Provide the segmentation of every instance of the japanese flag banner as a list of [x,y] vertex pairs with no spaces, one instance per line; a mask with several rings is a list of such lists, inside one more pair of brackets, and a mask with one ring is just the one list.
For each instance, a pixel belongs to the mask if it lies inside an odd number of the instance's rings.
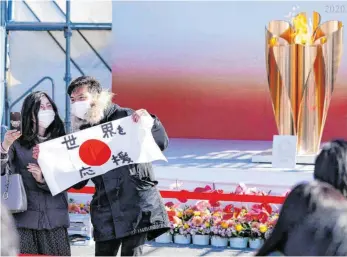
[[133,121],[131,116],[99,125],[55,139],[39,144],[40,151],[38,161],[47,184],[53,196],[69,188],[79,182],[105,173],[116,168],[127,165],[137,163],[146,163],[158,160],[167,160],[154,140],[151,130],[154,121],[151,116],[147,115],[141,117],[140,121],[136,123]]

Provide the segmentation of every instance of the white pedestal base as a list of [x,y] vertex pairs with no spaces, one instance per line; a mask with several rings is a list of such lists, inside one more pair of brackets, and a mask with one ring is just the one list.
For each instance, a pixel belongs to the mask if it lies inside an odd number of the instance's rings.
[[[262,153],[252,156],[252,162],[255,163],[272,163],[272,150],[267,150],[269,151],[260,152]],[[297,155],[296,160],[296,162],[297,164],[314,165],[316,157],[316,155]]]

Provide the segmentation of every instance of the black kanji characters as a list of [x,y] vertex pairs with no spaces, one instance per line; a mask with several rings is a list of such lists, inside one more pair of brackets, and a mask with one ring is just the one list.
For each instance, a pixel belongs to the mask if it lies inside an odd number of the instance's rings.
[[[112,137],[117,134],[113,127],[113,123],[111,122],[107,122],[109,123],[102,124],[101,126],[103,134],[103,138],[108,138]],[[118,134],[121,135],[126,135],[126,133],[123,128],[119,125],[117,128]]]
[[90,168],[92,167],[87,167],[85,168],[83,167],[79,170],[81,178],[82,179],[86,176],[88,175],[91,176],[95,175],[95,172]]
[[123,152],[124,151],[120,152],[116,155],[113,155],[112,158],[113,164],[114,162],[117,166],[121,163],[119,162],[122,162],[122,164],[129,163],[127,164],[133,163],[133,160],[129,157],[127,152],[123,153]]
[[119,155],[113,155],[112,158],[113,163],[114,163],[118,166],[120,161],[121,161],[118,156]]
[[71,150],[79,147],[79,145],[77,145],[76,140],[77,138],[72,134],[73,135],[68,135],[64,137],[64,142],[63,140],[62,144],[65,144],[68,150]]
[[109,123],[102,124],[101,126],[103,134],[103,138],[109,138],[114,136],[112,135],[118,134],[114,131],[112,122],[107,122]]
[[120,124],[117,129],[118,130],[118,134],[121,135],[126,135],[126,131],[125,133],[123,128],[122,126],[121,128]]

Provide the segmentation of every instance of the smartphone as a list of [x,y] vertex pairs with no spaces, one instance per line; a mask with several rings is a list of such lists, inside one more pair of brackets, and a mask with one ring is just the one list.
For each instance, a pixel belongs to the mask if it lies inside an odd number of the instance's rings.
[[21,113],[19,112],[11,112],[10,115],[10,128],[11,130],[15,130],[20,131],[21,127]]

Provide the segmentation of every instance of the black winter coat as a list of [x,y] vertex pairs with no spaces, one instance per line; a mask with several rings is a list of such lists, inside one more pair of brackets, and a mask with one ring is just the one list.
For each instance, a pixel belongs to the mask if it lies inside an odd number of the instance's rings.
[[1,175],[4,175],[7,169],[12,173],[16,173],[21,174],[27,197],[27,202],[28,204],[27,211],[19,213],[14,213],[13,215],[17,228],[23,228],[39,230],[49,230],[62,227],[68,228],[70,224],[69,219],[68,208],[67,193],[63,192],[53,196],[52,195],[46,183],[42,184],[37,182],[27,168],[28,163],[33,163],[37,164],[37,160],[32,157],[32,148],[28,149],[20,145],[19,141],[15,141],[10,148],[8,154],[1,154]]
[[[169,222],[166,210],[159,192],[156,186],[159,183],[155,180],[151,162],[144,164],[133,164],[117,168],[97,177],[90,179],[94,182],[96,191],[91,202],[91,218],[94,229],[94,241],[103,241],[122,238],[128,236],[144,232],[148,232],[147,239],[150,240],[169,230]],[[105,111],[104,119],[97,125],[129,116],[135,111],[127,108],[122,108],[117,105],[113,105]],[[152,130],[153,137],[162,151],[166,149],[168,145],[168,137],[165,130],[160,121],[156,117],[152,115],[155,120]],[[80,182],[73,188],[83,188],[88,182],[88,180]],[[83,125],[80,129],[85,129],[91,127],[90,125]]]

